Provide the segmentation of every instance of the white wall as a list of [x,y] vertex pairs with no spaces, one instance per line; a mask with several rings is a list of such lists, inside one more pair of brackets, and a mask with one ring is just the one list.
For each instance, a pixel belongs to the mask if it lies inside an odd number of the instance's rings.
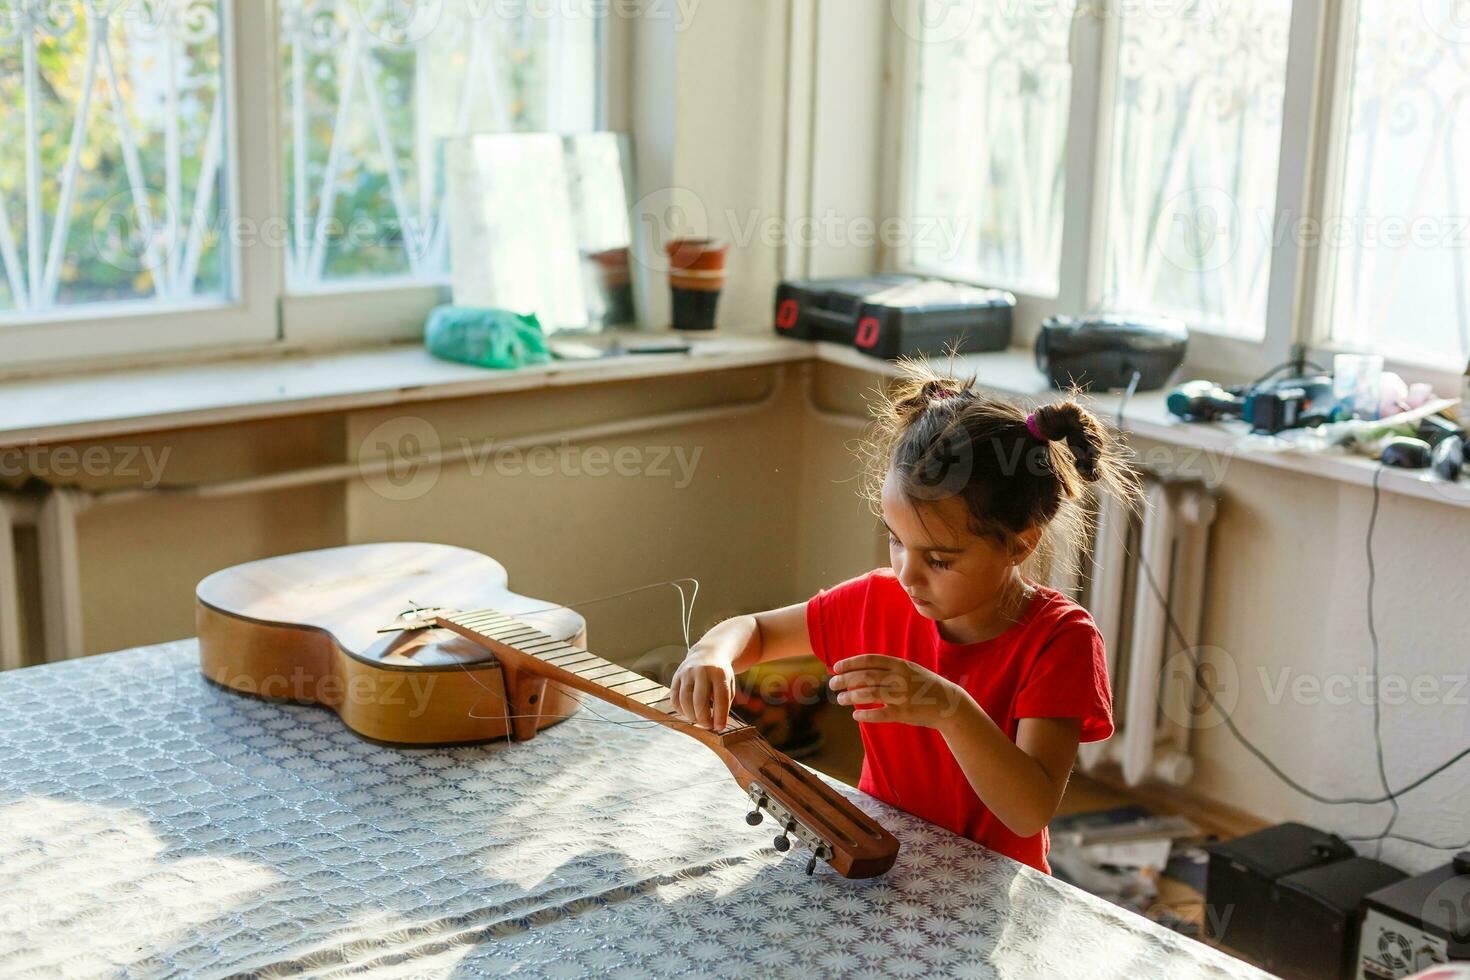
[[[892,14],[887,0],[701,0],[684,19],[660,18],[640,22],[635,33],[634,107],[640,208],[662,230],[722,237],[733,244],[719,322],[726,329],[753,332],[769,331],[775,286],[784,278],[867,274],[878,267],[881,249],[876,231],[881,200],[882,118],[885,95],[886,49]],[[662,262],[649,255],[652,324],[666,324],[669,308]]]
[[[635,41],[634,115],[637,129],[639,212],[657,225],[659,241],[673,234],[719,237],[732,243],[718,321],[724,329],[759,332],[770,328],[774,291],[780,280],[781,241],[770,233],[785,222],[784,182],[789,0],[706,0],[688,5],[688,16],[651,18],[638,25]],[[668,323],[667,263],[654,254],[646,257],[652,301],[648,322],[660,327]],[[677,5],[659,4],[667,12]]]
[[[1232,716],[1243,731],[1294,778],[1327,797],[1382,796],[1374,751],[1366,541],[1372,502],[1371,490],[1236,461],[1227,470],[1209,571],[1203,642],[1219,649],[1239,687]],[[1389,782],[1396,790],[1470,744],[1470,645],[1470,579],[1464,574],[1470,512],[1449,505],[1384,494],[1374,535],[1376,616],[1383,695],[1381,722]],[[1197,789],[1266,817],[1300,819],[1345,835],[1381,833],[1391,806],[1314,804],[1275,778],[1208,714],[1198,740]],[[1470,763],[1470,758],[1402,799],[1398,833],[1439,842],[1463,842],[1470,837]],[[1384,858],[1404,868],[1428,868],[1449,855],[1390,840],[1383,845]]]

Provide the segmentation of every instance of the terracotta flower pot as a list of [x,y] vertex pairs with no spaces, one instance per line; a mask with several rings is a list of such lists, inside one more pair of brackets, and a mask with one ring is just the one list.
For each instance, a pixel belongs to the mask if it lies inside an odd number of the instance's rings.
[[730,246],[726,242],[709,239],[674,239],[667,244],[666,250],[670,260],[670,280],[673,296],[673,325],[676,330],[710,330],[714,328],[719,297],[725,281],[725,262]]
[[607,308],[605,316],[607,323],[611,325],[632,324],[636,319],[630,269],[630,253],[628,247],[619,247],[591,254],[587,257],[597,266],[601,288]]

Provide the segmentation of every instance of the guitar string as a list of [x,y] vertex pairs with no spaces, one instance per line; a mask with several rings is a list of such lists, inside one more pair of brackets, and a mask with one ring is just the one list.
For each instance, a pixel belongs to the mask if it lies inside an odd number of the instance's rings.
[[[680,615],[686,653],[691,648],[690,635],[694,607],[700,584],[697,578],[687,577],[659,582],[604,596],[580,601],[576,603],[550,604],[541,609],[523,610],[516,613],[516,617],[529,613],[584,606],[671,584],[679,593],[681,606]],[[594,724],[601,723],[633,728],[661,727],[687,723],[679,719],[659,720],[650,719],[618,720],[606,717],[578,692],[562,687],[563,691],[575,700],[581,707],[597,717],[592,718],[564,715],[558,721],[580,721]],[[619,801],[623,807],[651,799],[727,782],[730,775],[723,774],[717,777],[668,788]],[[505,726],[507,744],[513,741],[511,719],[545,717],[544,713],[517,715],[509,714],[510,699],[502,690],[501,701],[503,709],[501,717]],[[456,661],[456,665],[478,686],[488,694],[494,694],[464,663]],[[693,583],[692,593],[687,596],[680,583]],[[491,716],[475,715],[472,705],[469,714],[471,718],[488,720]]]
[[[686,652],[690,647],[690,635],[694,605],[700,585],[698,578],[684,577],[649,584],[607,595],[582,600],[573,603],[549,604],[539,609],[521,610],[511,615],[518,617],[526,614],[567,608],[574,609],[669,585],[673,586],[680,596],[680,617]],[[675,719],[665,721],[649,719],[621,720],[607,718],[576,692],[562,688],[583,708],[596,718],[577,718],[573,715],[563,715],[560,720],[578,720],[591,723],[603,723],[633,728],[664,727],[675,723]],[[512,741],[511,719],[546,717],[543,713],[512,716],[509,712],[509,698],[502,696],[503,713],[499,717],[505,722],[507,742]],[[481,682],[463,662],[455,663],[478,686],[488,694],[494,695],[494,691]],[[467,716],[476,720],[492,720],[492,716],[476,714],[472,705]],[[429,608],[409,600],[413,613]],[[692,583],[692,594],[687,596],[680,583]]]
[[[686,609],[685,594],[680,582],[693,582],[696,597],[699,584],[696,578],[680,578],[652,584],[574,604],[567,604],[566,608],[574,608],[628,595],[665,585],[672,585],[680,595],[681,605],[681,621],[684,634],[686,652],[689,647],[689,634],[693,608],[693,599],[691,598]],[[596,709],[577,692],[563,688],[584,709],[597,717],[590,719],[580,719],[587,722],[600,722],[632,728],[657,727],[666,723],[650,719],[618,720],[609,718]],[[466,670],[473,681],[488,693],[494,693],[477,679],[473,673]],[[505,717],[507,731],[506,740],[511,742],[510,720],[511,716],[507,713]],[[508,713],[509,697],[502,695],[502,705]],[[475,717],[472,705],[470,717]],[[566,720],[573,716],[567,715],[561,719]],[[549,606],[554,610],[562,606]],[[538,717],[533,715],[515,717]]]
[[[567,604],[568,608],[619,597],[668,584],[673,585],[679,593],[681,602],[681,617],[686,651],[688,650],[694,601],[700,584],[697,579],[675,579],[576,604]],[[596,718],[589,718],[566,715],[561,716],[560,721],[580,721],[588,723],[604,723],[633,728],[659,727],[668,723],[649,719],[625,721],[607,718],[578,692],[562,687],[564,691]],[[626,807],[643,801],[727,782],[730,774],[723,774],[717,777],[659,790],[628,799],[618,799],[619,806]],[[509,699],[502,690],[501,702],[504,709],[502,716],[505,726],[507,743],[512,742],[511,718],[538,718],[544,715],[509,715]],[[461,667],[474,683],[490,694],[494,694],[461,662]],[[679,582],[693,581],[693,593],[686,604],[684,591]],[[468,714],[472,718],[488,720],[489,716],[477,716],[472,708]]]

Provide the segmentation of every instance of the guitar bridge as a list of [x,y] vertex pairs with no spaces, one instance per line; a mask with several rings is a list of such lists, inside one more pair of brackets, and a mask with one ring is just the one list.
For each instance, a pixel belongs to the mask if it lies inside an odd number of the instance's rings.
[[402,613],[386,626],[377,630],[378,634],[413,631],[436,628],[436,617],[454,614],[454,610],[438,607],[414,607]]
[[[810,849],[816,859],[829,860],[834,854],[832,845],[792,815],[790,811],[768,792],[759,781],[751,781],[747,791],[754,804],[753,815],[763,809],[770,814],[783,829],[782,835],[777,840],[779,850],[786,850],[779,845],[782,838],[793,836]],[[811,874],[811,865],[807,871]]]

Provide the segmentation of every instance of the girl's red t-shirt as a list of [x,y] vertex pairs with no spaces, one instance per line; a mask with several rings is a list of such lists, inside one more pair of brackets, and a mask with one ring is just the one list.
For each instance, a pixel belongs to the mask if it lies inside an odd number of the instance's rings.
[[[1088,611],[1056,590],[1040,587],[1018,622],[994,639],[970,644],[954,644],[940,637],[937,623],[918,612],[891,570],[883,567],[820,592],[807,602],[806,613],[812,649],[829,669],[838,661],[862,654],[885,654],[916,663],[962,686],[1014,742],[1020,718],[1079,718],[1082,742],[1104,740],[1114,733],[1104,643]],[[905,723],[858,723],[865,752],[858,789],[1047,873],[1049,840],[1046,831],[1025,839],[1010,832],[978,798],[938,730]]]

